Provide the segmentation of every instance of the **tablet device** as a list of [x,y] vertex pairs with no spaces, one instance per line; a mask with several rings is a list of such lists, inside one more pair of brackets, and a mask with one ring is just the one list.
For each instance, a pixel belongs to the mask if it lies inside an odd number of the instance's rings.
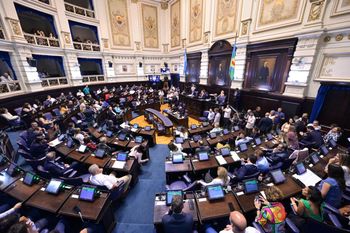
[[270,133],[269,132],[266,136],[268,141],[271,141],[273,138],[272,134]]
[[63,181],[62,180],[54,179],[54,178],[50,180],[46,188],[45,189],[46,192],[52,194],[58,194],[63,183]]
[[113,136],[113,132],[108,130],[106,133],[107,138],[108,137],[112,137]]
[[199,151],[198,156],[199,161],[205,161],[209,160],[209,157],[208,152],[200,152]]
[[315,152],[310,155],[310,159],[313,165],[314,164],[315,164],[319,162],[320,160],[318,156],[318,154],[319,153]]
[[336,141],[335,141],[332,139],[330,139],[329,142],[330,147],[335,148],[337,145]]
[[126,134],[124,133],[120,133],[118,136],[118,140],[123,141],[126,139]]
[[201,136],[199,135],[194,135],[193,137],[193,141],[198,142],[200,139],[201,141]]
[[16,172],[16,168],[17,166],[16,165],[11,163],[9,167],[7,168],[6,173],[10,176],[14,176]]
[[230,148],[224,147],[225,148],[221,148],[220,151],[221,155],[225,157],[225,156],[229,156],[230,154]]
[[240,152],[243,152],[248,150],[247,144],[245,143],[241,143],[240,145],[239,143],[239,148]]
[[197,127],[197,125],[193,124],[191,125],[191,129],[196,129]]
[[142,143],[143,139],[142,136],[136,136],[135,139],[135,143]]
[[149,126],[147,126],[143,129],[146,131],[150,131],[151,129],[151,127]]
[[223,189],[221,185],[211,185],[207,186],[207,193],[208,199],[209,201],[216,200],[224,198],[224,193]]
[[78,149],[79,152],[81,153],[85,153],[87,146],[85,145],[80,145]]
[[98,158],[103,158],[105,154],[105,150],[103,149],[97,149],[94,154],[96,154],[94,155]]
[[251,179],[243,181],[244,185],[244,192],[247,194],[252,193],[259,192],[258,181],[255,179]]
[[25,175],[24,180],[23,178],[23,183],[29,186],[31,186],[34,182],[34,177],[35,175],[29,172],[28,171]]
[[277,169],[270,172],[270,173],[274,182],[274,184],[279,184],[283,183],[286,179],[281,169]]
[[74,142],[72,138],[69,137],[67,140],[66,146],[69,148],[72,148],[74,146]]
[[172,160],[173,164],[182,163],[183,163],[183,157],[182,153],[175,153],[174,155],[173,153]]
[[217,138],[216,137],[216,133],[210,133],[210,135],[209,135],[211,139]]
[[328,148],[324,145],[323,144],[320,148],[321,153],[325,156],[329,153],[329,152]]
[[116,159],[118,160],[116,161],[126,161],[127,159],[127,153],[125,152],[119,152],[117,155]]
[[223,129],[223,135],[228,135],[229,134],[229,130],[227,129]]
[[306,172],[306,169],[303,163],[298,163],[296,166],[296,172],[299,176],[300,175]]
[[166,205],[169,206],[173,203],[172,202],[173,197],[178,195],[182,197],[180,198],[183,198],[183,191],[181,190],[169,190],[167,191],[166,192]]
[[234,126],[233,130],[235,131],[239,131],[240,130],[239,126],[235,125],[237,126]]
[[85,201],[92,201],[90,202],[94,201],[94,200],[96,189],[95,187],[87,186],[82,186],[80,190],[79,199]]
[[261,138],[259,137],[255,138],[254,137],[254,141],[255,145],[258,145],[256,146],[261,145],[262,141],[261,143]]
[[175,143],[180,144],[182,144],[184,141],[185,140],[181,137],[176,137],[175,139]]

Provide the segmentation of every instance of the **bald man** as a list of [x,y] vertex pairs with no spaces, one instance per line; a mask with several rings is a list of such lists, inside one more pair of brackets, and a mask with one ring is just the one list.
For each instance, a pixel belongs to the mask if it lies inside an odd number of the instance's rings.
[[[230,217],[229,217],[231,225],[227,225],[225,229],[219,232],[222,233],[258,233],[260,232],[256,229],[252,227],[247,227],[247,223],[246,219],[241,213],[237,211],[234,211],[230,213]],[[212,228],[211,227],[206,229],[206,233],[216,233],[216,231]]]

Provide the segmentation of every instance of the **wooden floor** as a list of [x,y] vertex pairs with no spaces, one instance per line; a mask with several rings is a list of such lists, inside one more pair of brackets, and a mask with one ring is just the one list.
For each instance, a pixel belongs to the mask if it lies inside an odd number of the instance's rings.
[[[144,115],[142,115],[138,117],[133,119],[130,123],[132,124],[136,123],[140,125],[139,126],[143,127],[148,126],[152,126],[151,124],[147,123],[145,119],[144,120]],[[157,132],[156,134],[156,143],[159,144],[167,144],[174,138],[171,136],[158,136]],[[189,118],[189,126],[192,124],[199,124],[199,121],[196,120],[190,117]],[[163,104],[165,105],[161,105],[161,111],[167,108],[168,108],[168,104]]]

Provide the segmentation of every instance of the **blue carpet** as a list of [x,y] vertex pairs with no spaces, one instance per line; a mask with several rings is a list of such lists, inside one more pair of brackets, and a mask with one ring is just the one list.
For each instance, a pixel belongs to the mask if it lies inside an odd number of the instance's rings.
[[157,145],[150,149],[150,162],[141,168],[142,172],[139,177],[139,181],[129,193],[126,199],[121,204],[116,211],[115,216],[117,223],[117,225],[113,232],[116,233],[132,233],[136,232],[151,233],[155,232],[153,221],[154,198],[156,193],[161,192],[165,190],[165,159],[169,152],[167,145]]

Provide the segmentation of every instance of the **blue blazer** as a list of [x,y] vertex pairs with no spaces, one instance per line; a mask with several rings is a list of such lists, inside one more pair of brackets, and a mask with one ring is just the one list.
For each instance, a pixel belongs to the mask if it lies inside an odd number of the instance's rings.
[[174,213],[170,215],[168,214],[163,216],[162,220],[163,228],[165,233],[192,233],[193,231],[193,218],[192,214],[187,213],[183,213],[177,214]]

